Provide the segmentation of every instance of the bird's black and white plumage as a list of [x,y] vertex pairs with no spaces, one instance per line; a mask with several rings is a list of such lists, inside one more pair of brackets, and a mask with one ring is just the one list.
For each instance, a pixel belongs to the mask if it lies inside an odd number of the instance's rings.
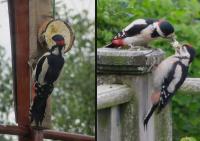
[[36,125],[36,126],[41,125],[44,118],[45,114],[46,105],[48,97],[52,92],[54,88],[54,85],[59,76],[64,64],[64,57],[63,59],[64,51],[64,45],[65,47],[64,39],[62,35],[54,35],[52,38],[52,39],[55,43],[55,45],[39,59],[33,72],[33,76],[35,91],[36,95],[34,98],[33,103],[30,110],[31,118],[31,122],[35,121]]
[[151,98],[152,102],[152,106],[150,110],[145,117],[144,122],[144,126],[146,127],[150,118],[155,110],[157,110],[157,113],[160,113],[161,111],[168,103],[177,90],[178,90],[185,80],[187,76],[190,63],[192,62],[195,56],[195,51],[191,46],[187,45],[182,45],[177,51],[174,55],[171,56],[166,59],[159,64],[154,73],[154,93],[153,93]]
[[132,47],[137,46],[142,46],[147,47],[147,45],[150,41],[159,37],[166,38],[171,38],[174,32],[174,28],[169,22],[164,20],[146,19],[139,19],[135,20],[130,24],[126,27],[113,38],[111,43],[105,47],[112,48],[116,48],[121,46],[128,45]]

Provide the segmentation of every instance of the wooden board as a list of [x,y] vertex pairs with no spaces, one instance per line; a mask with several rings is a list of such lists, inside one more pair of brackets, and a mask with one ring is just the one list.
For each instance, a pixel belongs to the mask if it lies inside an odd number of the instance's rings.
[[15,92],[14,90],[16,108],[15,108],[17,123],[22,126],[27,126],[29,125],[29,121],[28,117],[30,100],[29,91],[30,93],[30,78],[28,62],[29,56],[29,27],[28,14],[29,4],[27,0],[16,0],[13,2],[14,1],[9,1],[10,6],[11,18],[13,22],[11,26],[12,28],[11,34],[14,33],[14,36],[12,36],[12,42],[13,40],[12,49],[12,57],[14,78]]
[[[37,61],[47,50],[47,48],[43,47],[38,41],[38,29],[42,26],[45,21],[48,21],[52,19],[51,12],[51,0],[32,0],[30,1],[29,2],[29,43],[29,47],[30,51],[29,58],[29,65],[32,70],[34,69]],[[46,111],[46,115],[43,121],[41,128],[50,128],[51,126],[51,105],[50,101],[51,97],[49,97],[47,102]],[[30,89],[31,93],[30,98],[31,96],[31,102],[35,94],[34,89]],[[34,121],[31,126],[35,127],[35,125]],[[31,86],[33,85],[31,84],[30,84]],[[32,84],[32,81],[31,82]]]

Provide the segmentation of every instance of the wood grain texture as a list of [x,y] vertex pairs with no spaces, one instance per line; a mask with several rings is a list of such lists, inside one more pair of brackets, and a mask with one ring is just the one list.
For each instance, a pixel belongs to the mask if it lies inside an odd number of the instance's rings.
[[28,130],[24,129],[23,127],[13,126],[0,125],[0,133],[3,134],[15,135],[19,135],[23,136],[27,134],[28,134]]
[[38,31],[40,27],[45,21],[50,20],[52,19],[51,14],[51,1],[49,0],[41,0],[43,1],[37,0],[30,0],[29,3],[29,10],[30,8],[29,15],[29,19],[30,25],[29,29],[30,33],[29,36],[30,36],[29,40],[30,40],[29,44],[30,50],[30,58],[29,62],[31,66],[35,67],[35,63],[44,52],[47,51],[46,48],[45,48],[41,46],[40,45],[37,40],[38,35]]
[[[33,70],[38,60],[47,50],[46,47],[42,47],[39,43],[37,39],[38,35],[38,31],[40,27],[44,22],[52,19],[51,12],[51,0],[30,0],[29,3],[29,32],[29,44],[30,52],[29,61],[29,65]],[[47,102],[46,111],[46,115],[44,119],[42,124],[42,128],[46,129],[51,127],[51,106],[50,101],[51,97],[49,97]],[[32,100],[35,95],[34,89],[31,90],[31,94]],[[32,126],[35,126],[35,123],[33,123]]]
[[[11,37],[12,55],[13,73],[14,95],[15,111],[16,123],[17,121],[19,127],[22,128],[26,128],[27,131],[30,124],[29,117],[30,97],[29,92],[30,94],[30,76],[28,63],[29,55],[29,1],[27,0],[16,0],[14,1],[10,0],[8,1],[9,9],[10,24],[11,30]],[[19,141],[28,141],[28,139],[23,136],[19,136]]]
[[30,79],[29,68],[27,63],[29,58],[29,29],[28,12],[29,14],[28,8],[29,10],[28,4],[28,0],[17,0],[10,2],[12,6],[11,12],[12,10],[14,14],[11,15],[14,20],[14,25],[12,25],[12,29],[15,34],[14,38],[11,39],[14,40],[14,44],[12,46],[12,51],[14,67],[14,75],[15,77],[14,82],[16,86],[15,92],[16,94],[15,99],[17,115],[17,123],[21,126],[28,126],[29,124],[29,120],[28,115],[29,111],[30,99],[29,93],[30,89]]
[[49,139],[56,139],[68,141],[95,141],[95,137],[91,136],[77,134],[71,133],[61,132],[49,130],[44,130],[43,132],[44,138]]
[[186,78],[185,82],[183,84],[180,89],[180,91],[185,93],[192,94],[190,93],[195,94],[199,94],[200,92],[200,78]]
[[32,129],[28,130],[25,128],[13,125],[14,126],[8,126],[0,125],[0,132],[1,134],[18,135],[22,136],[28,139],[28,141],[42,141],[44,137],[45,138],[48,139],[63,140],[68,141],[66,140],[75,141],[95,141],[95,137],[91,136],[78,134],[72,133],[62,132],[50,130],[40,130]]

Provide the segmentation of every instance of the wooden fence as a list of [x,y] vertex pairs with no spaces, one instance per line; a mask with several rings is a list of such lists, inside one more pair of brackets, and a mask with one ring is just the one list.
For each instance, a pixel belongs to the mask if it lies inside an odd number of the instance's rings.
[[[152,75],[151,71],[152,65],[158,64],[162,60],[164,55],[163,51],[159,50],[140,50],[142,51],[126,50],[102,48],[97,50],[97,73],[98,71],[97,80],[97,115],[97,140],[100,141],[172,141],[172,122],[170,105],[167,106],[161,114],[157,115],[153,115],[148,125],[147,131],[144,130],[143,123],[144,116],[149,109],[151,104],[150,100],[150,96],[153,89],[152,86]],[[188,78],[185,82],[181,88],[181,91],[197,93],[200,91],[200,79],[196,78]]]

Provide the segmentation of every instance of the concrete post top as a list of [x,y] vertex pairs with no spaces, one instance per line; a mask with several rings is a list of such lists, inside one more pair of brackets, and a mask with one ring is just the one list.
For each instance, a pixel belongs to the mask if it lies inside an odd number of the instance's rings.
[[164,52],[160,49],[146,49],[142,48],[139,51],[133,48],[127,49],[122,49],[104,48],[101,48],[97,49],[97,73],[102,74],[144,74],[150,72],[151,72],[152,66],[156,65],[160,63],[164,56]]

